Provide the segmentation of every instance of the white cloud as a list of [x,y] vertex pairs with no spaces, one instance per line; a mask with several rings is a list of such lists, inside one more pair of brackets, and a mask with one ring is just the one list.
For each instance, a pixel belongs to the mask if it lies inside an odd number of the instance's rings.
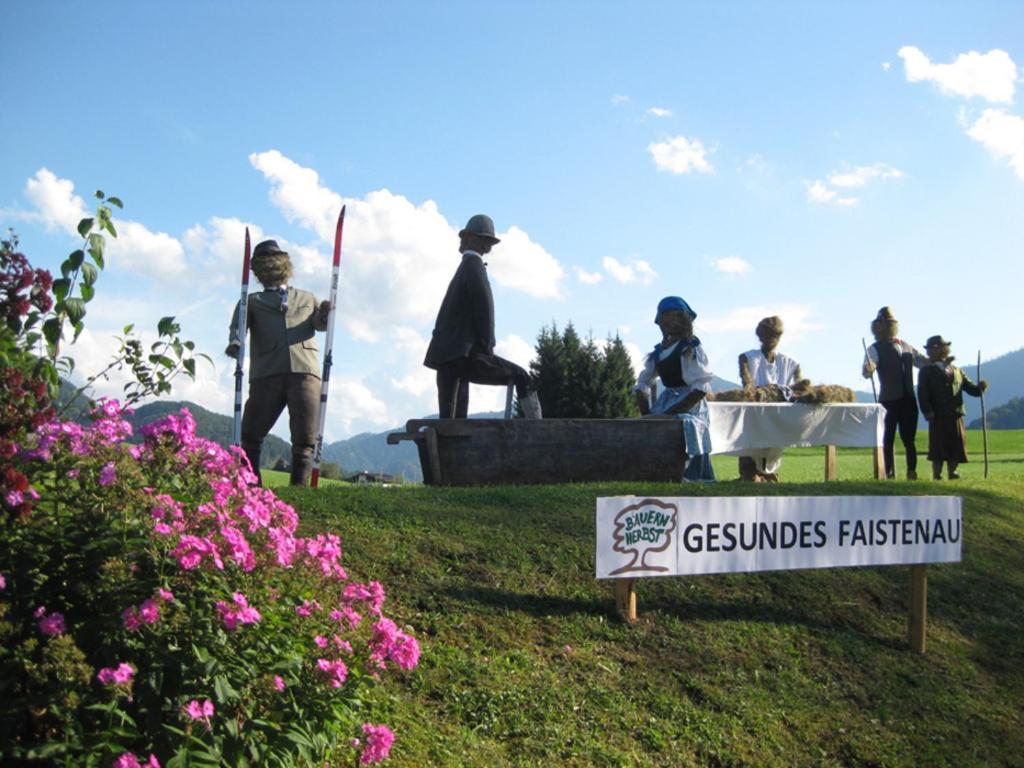
[[970,137],[981,143],[996,157],[1006,158],[1018,177],[1024,180],[1024,118],[996,109],[985,109],[982,115],[967,132]]
[[558,261],[540,245],[532,241],[527,233],[513,225],[508,231],[499,234],[501,241],[487,257],[489,273],[499,285],[528,294],[536,298],[562,298],[561,283],[566,273]]
[[671,117],[674,114],[671,110],[659,107],[651,107],[647,109],[646,114],[654,117],[663,118]]
[[710,265],[716,270],[726,274],[742,276],[751,270],[751,264],[740,257],[731,256],[713,259]]
[[885,181],[904,178],[905,173],[884,163],[879,162],[866,166],[861,166],[828,175],[825,181],[819,180],[806,182],[808,199],[811,203],[844,206],[852,206],[859,204],[859,198],[841,194],[841,190],[862,189],[875,179]]
[[664,171],[674,174],[685,174],[695,170],[702,173],[715,173],[707,158],[708,151],[699,139],[688,139],[683,136],[677,136],[662,142],[648,144],[647,150],[651,155],[658,170]]
[[[126,270],[135,274],[163,281],[179,278],[187,272],[183,247],[177,239],[163,232],[154,232],[138,222],[115,217],[114,226],[118,233],[116,238],[107,236],[105,253],[108,268],[114,271]],[[26,195],[36,210],[23,216],[40,222],[49,230],[59,230],[78,238],[77,225],[81,219],[91,215],[82,198],[74,193],[74,184],[69,180],[60,178],[46,168],[41,168],[26,184]]]
[[790,340],[800,337],[811,331],[819,330],[824,327],[814,320],[816,310],[813,306],[788,304],[778,306],[756,305],[739,307],[721,314],[699,316],[698,323],[701,331],[710,332],[749,332],[752,336],[759,321],[765,317],[776,315],[783,319],[786,338]]
[[535,358],[536,352],[534,346],[516,334],[510,334],[496,342],[495,354],[508,360],[528,370],[531,362]]
[[979,96],[990,102],[1009,103],[1013,101],[1018,74],[1017,67],[1009,54],[1002,50],[994,49],[984,54],[974,51],[958,55],[951,64],[934,64],[919,48],[912,46],[903,46],[897,53],[903,61],[907,82],[933,81],[943,93],[967,97]]
[[49,232],[58,229],[77,237],[77,227],[80,220],[88,215],[83,199],[74,193],[74,184],[69,180],[59,178],[46,168],[41,168],[26,184],[26,195],[36,210],[24,216],[41,222]]
[[874,179],[886,180],[903,178],[904,173],[883,163],[875,163],[874,165],[857,167],[851,171],[839,173],[834,173],[828,176],[828,183],[834,187],[845,188],[861,188]]
[[625,104],[630,103],[631,99],[628,95],[619,94],[615,94],[610,97],[610,103],[614,106],[619,106]]
[[[340,284],[341,300],[347,311],[341,316],[347,330],[358,340],[377,341],[384,330],[397,322],[423,324],[433,320],[448,283],[459,262],[457,227],[449,223],[432,200],[418,205],[385,189],[370,192],[362,199],[346,199],[322,185],[316,171],[301,166],[275,150],[251,155],[249,160],[272,184],[271,200],[288,219],[316,232],[325,248],[333,246],[335,224],[342,202],[347,206]],[[503,240],[487,258],[490,275],[496,284],[540,298],[559,298],[565,272],[557,260],[520,228],[514,226],[499,235]],[[326,287],[328,279],[327,256],[311,246],[305,250],[292,246],[289,250],[301,256],[295,272],[307,272]]]
[[883,71],[889,71],[891,67],[891,63],[889,62],[883,62],[881,66],[882,66]]
[[813,203],[820,204],[831,204],[848,206],[857,204],[858,199],[854,197],[840,197],[838,192],[833,189],[829,189],[820,179],[813,182],[806,182],[808,189],[808,200]]
[[603,275],[598,272],[589,272],[578,266],[574,266],[574,271],[576,272],[577,278],[582,284],[592,285],[598,283],[603,279]]
[[647,261],[639,259],[631,259],[629,263],[625,264],[612,257],[603,257],[602,265],[611,277],[621,284],[640,282],[645,285],[649,284],[658,276]]
[[[367,424],[383,428],[394,427],[393,419],[389,413],[387,404],[379,398],[361,381],[350,379],[332,379],[330,385],[330,399],[329,406],[335,426],[340,425],[342,433],[351,433],[354,423]],[[340,435],[325,435],[325,442],[338,439]]]

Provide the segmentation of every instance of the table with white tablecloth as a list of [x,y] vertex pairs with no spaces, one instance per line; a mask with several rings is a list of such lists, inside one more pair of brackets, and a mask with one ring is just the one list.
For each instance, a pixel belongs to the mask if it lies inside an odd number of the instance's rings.
[[835,447],[866,447],[876,449],[876,477],[882,441],[884,411],[881,405],[856,403],[814,405],[793,403],[709,402],[712,453],[730,455],[743,455],[754,449],[826,446],[826,479],[834,479]]

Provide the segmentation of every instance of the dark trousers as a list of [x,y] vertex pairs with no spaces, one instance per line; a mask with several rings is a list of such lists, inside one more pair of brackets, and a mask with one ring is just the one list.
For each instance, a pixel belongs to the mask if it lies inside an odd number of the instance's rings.
[[898,430],[905,452],[908,473],[916,471],[917,457],[915,442],[918,420],[918,407],[916,399],[911,396],[899,400],[885,401],[881,403],[885,411],[884,420],[883,449],[886,477],[895,477],[894,451],[895,436]]
[[492,354],[480,353],[471,353],[469,356],[445,362],[438,368],[437,375],[439,414],[440,418],[466,418],[468,413],[470,383],[486,385],[506,386],[509,382],[514,383],[519,398],[526,395],[530,377],[526,370],[512,362]]
[[316,375],[287,373],[269,376],[250,381],[249,395],[244,408],[241,427],[241,445],[262,485],[262,480],[259,469],[262,444],[284,409],[288,408],[292,452],[291,485],[306,485],[309,479],[316,437],[316,427],[320,395],[320,379]]

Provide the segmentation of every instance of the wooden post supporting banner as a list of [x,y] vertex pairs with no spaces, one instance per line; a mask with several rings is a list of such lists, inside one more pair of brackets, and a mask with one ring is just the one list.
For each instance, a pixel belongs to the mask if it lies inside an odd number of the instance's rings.
[[874,476],[876,480],[884,480],[886,476],[885,473],[885,465],[883,447],[881,446],[875,446],[873,453],[873,458]]
[[836,445],[827,445],[825,448],[825,481],[832,481],[836,479]]
[[635,579],[619,579],[615,581],[615,595],[616,609],[622,619],[628,623],[632,624],[637,621],[637,614],[635,586]]
[[927,609],[927,577],[926,566],[921,564],[911,566],[911,596],[908,627],[909,641],[912,651],[923,655],[926,651]]

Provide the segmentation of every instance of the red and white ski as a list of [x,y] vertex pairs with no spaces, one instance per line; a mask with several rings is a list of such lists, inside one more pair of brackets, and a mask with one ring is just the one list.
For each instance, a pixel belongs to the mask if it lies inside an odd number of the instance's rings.
[[242,397],[247,327],[247,302],[251,252],[249,230],[246,226],[240,300],[238,305],[237,336],[240,344],[236,360],[235,375],[235,389],[233,435],[233,444],[240,445],[242,408]]
[[333,261],[329,300],[330,304],[326,334],[321,386],[319,413],[311,476],[310,487],[318,487],[319,471],[322,453],[330,374],[333,361],[333,340],[337,293],[339,278],[343,227],[346,207],[343,205],[337,221],[333,257]]

